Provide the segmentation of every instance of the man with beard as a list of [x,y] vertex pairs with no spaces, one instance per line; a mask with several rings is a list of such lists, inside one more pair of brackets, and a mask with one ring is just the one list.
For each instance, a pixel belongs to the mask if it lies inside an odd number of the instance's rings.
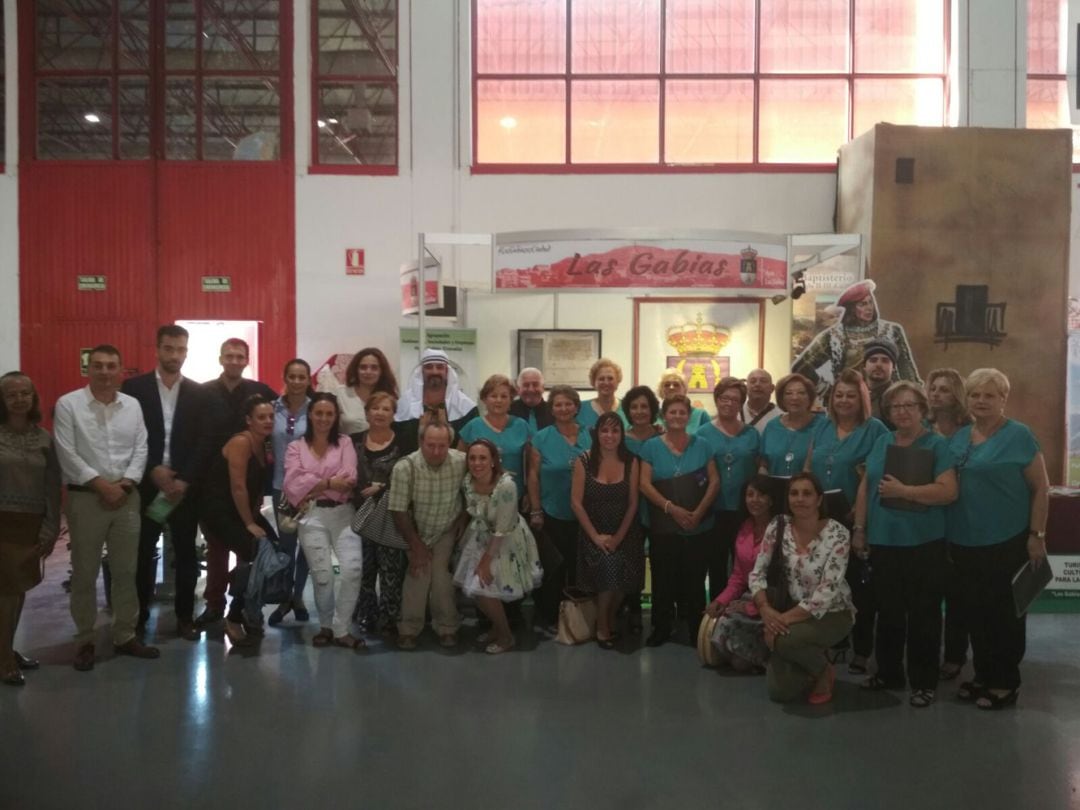
[[456,371],[451,367],[448,355],[440,349],[426,349],[422,354],[420,363],[415,370],[406,387],[399,402],[394,429],[399,439],[402,454],[414,453],[419,447],[419,430],[424,425],[438,423],[450,425],[453,432],[452,442],[456,440],[457,434],[464,425],[479,414],[475,402],[461,392]]
[[885,423],[891,430],[895,429],[882,409],[881,404],[882,396],[892,383],[898,379],[896,373],[897,349],[895,344],[885,339],[876,339],[867,343],[864,349],[864,365],[863,374],[870,391],[872,415]]
[[555,423],[550,408],[544,397],[544,382],[542,373],[538,368],[529,367],[521,370],[517,380],[518,396],[511,404],[509,410],[511,414],[528,422],[530,429],[533,433]]
[[198,479],[197,441],[202,415],[202,386],[180,375],[188,350],[188,330],[176,325],[164,325],[157,330],[157,365],[155,370],[125,381],[120,390],[136,399],[141,407],[148,437],[148,455],[146,471],[138,487],[144,511],[161,494],[166,503],[156,505],[163,510],[152,517],[144,512],[141,522],[136,577],[140,626],[147,622],[156,584],[157,564],[156,548],[164,523],[168,524],[175,555],[175,608],[178,636],[190,641],[198,641],[199,633],[194,624],[194,597],[199,571],[195,545],[198,521],[195,489]]

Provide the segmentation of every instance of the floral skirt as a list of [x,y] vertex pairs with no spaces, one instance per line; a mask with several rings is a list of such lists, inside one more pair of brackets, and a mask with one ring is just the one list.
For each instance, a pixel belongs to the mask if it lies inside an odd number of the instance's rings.
[[741,611],[731,611],[721,616],[715,626],[711,640],[714,647],[725,657],[736,656],[756,666],[763,667],[767,664],[770,652],[764,641],[764,624],[760,617],[747,615]]
[[492,581],[487,585],[481,583],[476,573],[476,569],[491,539],[491,535],[484,529],[475,529],[475,522],[466,532],[460,557],[455,570],[454,582],[467,595],[474,598],[478,596],[493,598],[506,602],[516,601],[540,586],[543,574],[535,539],[527,525],[520,521],[518,527],[503,538],[499,552],[491,564]]

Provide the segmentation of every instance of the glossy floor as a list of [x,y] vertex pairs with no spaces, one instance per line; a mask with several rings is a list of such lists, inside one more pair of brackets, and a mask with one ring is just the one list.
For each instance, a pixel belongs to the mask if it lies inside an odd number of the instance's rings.
[[365,653],[311,647],[316,622],[271,629],[257,651],[231,650],[218,630],[196,644],[175,639],[167,604],[154,612],[149,635],[163,650],[158,662],[111,657],[102,612],[98,666],[86,675],[71,669],[71,624],[61,583],[67,564],[51,559],[45,582],[30,594],[17,646],[44,661],[22,690],[0,686],[0,808],[122,807],[127,808],[510,808],[831,808],[1064,808],[1080,804],[1080,617],[1032,616],[1021,703],[1014,709],[989,714],[955,702],[950,684],[930,710],[911,710],[904,695],[863,694],[846,674],[831,705],[779,707],[768,702],[761,677],[726,675],[699,667],[692,649],[672,643],[655,650],[631,646],[617,652],[525,640],[524,649],[491,658],[466,645],[446,653],[427,635],[418,651],[404,654],[375,643]]

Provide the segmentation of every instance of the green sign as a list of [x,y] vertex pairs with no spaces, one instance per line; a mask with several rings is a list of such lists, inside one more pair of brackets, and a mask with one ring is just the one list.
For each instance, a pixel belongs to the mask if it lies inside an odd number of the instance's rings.
[[77,289],[80,291],[106,291],[106,275],[77,275]]
[[202,276],[202,292],[231,292],[231,276]]

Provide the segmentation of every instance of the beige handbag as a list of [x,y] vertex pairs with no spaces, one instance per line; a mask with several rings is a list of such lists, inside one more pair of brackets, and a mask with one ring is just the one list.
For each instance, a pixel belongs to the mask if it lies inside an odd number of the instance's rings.
[[558,630],[555,640],[560,643],[568,645],[575,645],[584,643],[594,638],[596,633],[596,604],[593,596],[572,592],[568,590],[560,604],[559,611]]
[[716,667],[718,663],[716,650],[712,643],[712,637],[719,618],[706,615],[701,621],[697,638],[697,650],[699,659],[702,665],[708,667]]

